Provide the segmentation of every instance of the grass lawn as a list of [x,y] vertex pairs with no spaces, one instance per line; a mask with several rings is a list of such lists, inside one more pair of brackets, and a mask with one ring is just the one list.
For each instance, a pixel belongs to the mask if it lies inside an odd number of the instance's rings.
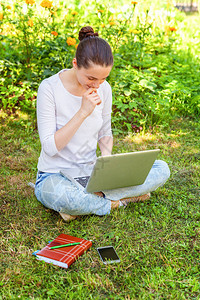
[[[37,131],[31,129],[27,120],[14,117],[5,117],[2,113],[1,118],[0,156],[1,160],[0,201],[1,213],[0,226],[1,236],[0,240],[1,250],[0,284],[1,288],[0,299],[200,299],[200,225],[199,176],[200,172],[199,153],[200,123],[191,119],[177,119],[173,121],[169,128],[164,131],[158,128],[144,134],[140,134],[115,137],[114,153],[157,148],[161,149],[160,159],[164,159],[169,164],[171,171],[171,177],[163,187],[152,193],[150,200],[144,203],[131,203],[127,208],[114,211],[109,215],[100,217],[94,215],[85,217],[66,224],[57,213],[45,208],[37,201],[31,188],[27,186],[27,182],[35,180],[37,160],[40,150],[40,145]],[[63,233],[93,240],[93,247],[86,253],[67,270],[38,261],[32,256],[32,252],[45,246],[48,241],[61,233]],[[102,264],[97,254],[96,246],[114,245],[121,259],[121,263],[106,266]]]

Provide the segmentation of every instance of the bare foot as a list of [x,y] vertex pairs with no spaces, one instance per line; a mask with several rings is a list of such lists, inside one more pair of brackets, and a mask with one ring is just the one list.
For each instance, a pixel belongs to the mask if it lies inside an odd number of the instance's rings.
[[111,201],[111,209],[115,209],[118,208],[120,203],[118,199],[117,201]]
[[149,199],[150,197],[150,193],[147,193],[147,194],[139,196],[127,198],[124,198],[120,200],[124,205],[126,205],[131,202],[136,202],[145,201]]
[[67,222],[71,221],[77,218],[77,216],[70,215],[63,213],[59,213],[62,218]]

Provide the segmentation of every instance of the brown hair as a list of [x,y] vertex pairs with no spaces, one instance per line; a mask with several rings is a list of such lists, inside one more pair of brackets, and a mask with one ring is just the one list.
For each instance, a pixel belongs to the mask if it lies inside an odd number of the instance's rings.
[[79,32],[79,38],[80,42],[77,48],[76,53],[77,66],[80,68],[83,67],[87,69],[90,65],[92,63],[102,66],[109,66],[113,65],[113,57],[111,48],[109,44],[103,39],[99,37],[97,32],[95,33],[92,27],[88,26],[82,28]]

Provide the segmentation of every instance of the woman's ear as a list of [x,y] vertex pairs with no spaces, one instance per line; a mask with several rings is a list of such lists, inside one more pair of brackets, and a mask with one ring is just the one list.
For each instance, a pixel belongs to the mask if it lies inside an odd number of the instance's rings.
[[74,57],[72,63],[74,68],[76,69],[77,67],[77,59],[75,58]]

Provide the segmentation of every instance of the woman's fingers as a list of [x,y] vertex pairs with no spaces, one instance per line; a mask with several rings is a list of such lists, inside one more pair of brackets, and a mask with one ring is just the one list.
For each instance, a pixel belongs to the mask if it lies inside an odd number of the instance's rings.
[[95,101],[96,105],[99,105],[101,102],[101,100],[98,94],[97,95],[97,92],[95,96],[93,93],[91,98]]
[[89,88],[84,94],[85,95],[94,94],[92,93],[97,93],[97,89],[93,88]]
[[97,90],[93,88],[90,88],[84,93],[82,99],[82,103],[81,108],[85,115],[86,114],[88,116],[92,113],[96,106],[97,105],[101,104],[101,100],[98,94],[97,95]]
[[101,103],[101,100],[98,94],[97,95],[97,90],[93,88],[91,88],[87,90],[85,94],[86,98],[88,98],[88,100],[93,101],[94,101],[95,105],[99,104],[98,105]]

